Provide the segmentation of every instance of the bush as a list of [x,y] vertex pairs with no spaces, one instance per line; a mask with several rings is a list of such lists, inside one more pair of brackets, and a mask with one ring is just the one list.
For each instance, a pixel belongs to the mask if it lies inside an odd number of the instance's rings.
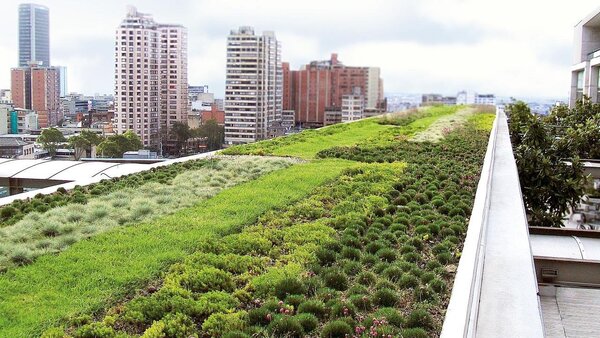
[[397,266],[391,266],[383,270],[383,276],[385,276],[389,281],[394,282],[398,281],[401,277],[402,277],[403,273],[402,269]]
[[243,332],[239,331],[232,331],[234,332],[230,332],[223,335],[222,338],[251,338],[251,336]]
[[379,250],[378,250],[376,254],[382,260],[386,262],[392,262],[396,260],[396,256],[395,252],[391,249],[387,248],[383,248]]
[[402,337],[405,338],[428,338],[429,336],[426,330],[425,330],[421,328],[408,328],[403,330],[402,331]]
[[240,312],[223,314],[225,313],[216,313],[211,315],[206,319],[202,325],[202,330],[208,334],[212,336],[220,336],[229,331],[242,330],[244,329],[246,324],[247,314],[245,311]]
[[355,248],[345,247],[342,251],[341,253],[342,257],[347,259],[355,261],[359,261],[361,257],[361,253],[359,249]]
[[336,260],[336,252],[332,250],[329,250],[325,248],[320,248],[316,250],[315,254],[321,266],[329,266],[333,264]]
[[306,288],[304,284],[297,278],[284,278],[276,284],[275,289],[275,294],[279,299],[284,300],[287,296],[292,295],[302,295],[306,292]]
[[433,329],[433,320],[430,314],[426,310],[422,309],[416,309],[410,313],[407,319],[406,326],[410,328],[415,328],[420,327],[426,329]]
[[41,338],[64,338],[66,335],[64,329],[58,327],[54,327],[54,328],[47,329],[41,336]]
[[174,314],[169,314],[161,321],[164,323],[164,327],[163,331],[166,337],[185,338],[194,337],[198,337],[196,333],[196,327],[192,319],[185,315],[180,313]]
[[102,323],[95,323],[87,324],[79,328],[74,332],[73,337],[76,338],[111,338],[115,336],[115,331],[111,328]]
[[231,274],[220,269],[212,267],[204,267],[196,271],[185,271],[179,278],[179,282],[181,286],[193,292],[197,292],[199,293],[213,291],[223,291],[232,292],[235,286],[233,282]]
[[342,320],[336,320],[328,323],[323,327],[321,335],[322,338],[344,338],[352,336],[353,332],[352,328],[349,324]]
[[367,288],[359,284],[355,284],[355,285],[349,288],[347,292],[348,297],[349,296],[356,295],[364,295],[369,293]]
[[314,300],[307,300],[299,305],[297,312],[300,313],[309,313],[314,315],[319,318],[323,318],[326,313],[325,306],[325,305],[322,301]]
[[388,307],[384,307],[382,308],[381,308],[375,312],[375,316],[378,318],[384,318],[386,319],[388,323],[397,327],[398,328],[402,328],[404,325],[404,319],[400,313],[400,312],[393,308]]
[[445,291],[446,289],[446,284],[443,280],[436,278],[429,282],[429,284],[432,289],[433,290],[438,293],[441,293]]
[[388,307],[393,307],[397,303],[398,299],[396,292],[390,289],[386,288],[382,288],[378,290],[377,290],[374,295],[374,299],[375,303],[381,306]]
[[356,307],[351,303],[335,301],[334,300],[331,304],[331,309],[330,313],[332,318],[344,317],[348,317],[352,318],[356,313]]
[[413,295],[416,302],[419,302],[432,301],[436,299],[436,295],[432,288],[427,286],[419,286],[414,289]]
[[372,303],[370,298],[366,295],[354,295],[349,298],[352,304],[358,309],[362,311],[370,311],[372,307]]
[[373,272],[367,271],[363,271],[365,272],[361,272],[356,278],[356,280],[360,285],[370,286],[376,283],[377,277]]
[[409,273],[404,273],[400,278],[398,283],[400,287],[405,288],[413,288],[419,285],[419,281],[417,277]]
[[271,316],[268,315],[272,312],[270,310],[264,307],[260,307],[262,308],[251,309],[253,310],[248,311],[248,321],[250,325],[256,325],[265,326],[269,324],[270,322],[270,318],[272,318],[272,314]]
[[333,289],[339,291],[345,291],[348,287],[348,279],[346,275],[342,272],[338,270],[330,270],[322,276],[325,286]]
[[296,318],[288,316],[277,316],[269,325],[267,329],[273,336],[278,337],[300,338],[303,337],[304,331],[303,327]]
[[450,264],[448,263],[452,262],[453,258],[451,254],[447,252],[444,252],[437,254],[436,257],[437,260],[440,264],[445,265]]
[[312,314],[308,313],[303,313],[299,314],[294,317],[300,324],[305,332],[308,333],[316,329],[318,325],[318,320],[316,316]]

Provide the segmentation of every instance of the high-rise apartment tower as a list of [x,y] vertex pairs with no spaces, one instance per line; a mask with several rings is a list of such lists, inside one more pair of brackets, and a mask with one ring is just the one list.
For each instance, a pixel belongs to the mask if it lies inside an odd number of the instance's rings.
[[18,39],[19,43],[19,67],[27,67],[31,61],[35,61],[42,62],[41,66],[50,66],[49,30],[49,11],[47,7],[35,4],[28,3],[19,5],[19,20],[18,29],[19,35]]
[[127,15],[116,31],[115,56],[115,123],[117,132],[122,133],[130,129],[139,135],[145,147],[159,149],[171,125],[177,121],[186,123],[188,109],[187,56],[187,29],[181,25],[157,24],[150,15],[138,12],[135,7],[128,7]]
[[261,35],[255,35],[253,28],[249,27],[241,27],[237,30],[232,30],[227,41],[226,85],[225,92],[225,141],[226,145],[240,144],[254,142],[269,137],[271,128],[282,120],[282,87],[283,83],[281,57],[281,47],[273,32],[265,32]]

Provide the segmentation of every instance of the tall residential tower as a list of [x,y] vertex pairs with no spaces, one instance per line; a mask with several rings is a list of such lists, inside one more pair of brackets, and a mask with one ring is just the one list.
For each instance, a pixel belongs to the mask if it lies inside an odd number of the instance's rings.
[[47,7],[40,5],[27,3],[19,5],[19,25],[18,27],[19,35],[18,39],[19,43],[19,67],[28,67],[30,61],[42,62],[41,66],[50,66],[49,30],[49,11]]
[[141,139],[145,147],[159,149],[169,127],[176,121],[186,123],[188,107],[187,58],[187,29],[179,25],[157,24],[150,15],[138,12],[135,7],[128,7],[128,13],[116,32],[115,55],[115,122],[117,133],[123,133],[128,130],[134,131]]
[[255,35],[253,28],[249,27],[241,27],[237,30],[232,30],[227,41],[226,85],[225,92],[225,141],[226,145],[249,143],[268,138],[271,134],[271,129],[282,121],[282,109],[283,79],[281,57],[281,47],[273,32],[265,32],[261,35]]

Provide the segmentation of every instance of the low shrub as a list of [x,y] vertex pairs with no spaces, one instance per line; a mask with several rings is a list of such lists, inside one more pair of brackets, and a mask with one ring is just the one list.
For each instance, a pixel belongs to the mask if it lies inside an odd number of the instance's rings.
[[322,276],[325,286],[333,289],[339,291],[345,291],[348,287],[348,279],[345,273],[335,269],[325,272]]
[[322,301],[314,300],[308,300],[300,304],[297,310],[298,313],[309,313],[314,315],[319,318],[323,318],[326,313],[325,305]]
[[221,336],[225,333],[231,331],[240,330],[244,330],[246,323],[247,317],[247,313],[243,311],[239,312],[231,313],[216,313],[211,315],[203,322],[202,326],[202,330],[208,334],[212,336]]
[[302,327],[305,333],[309,333],[316,329],[319,323],[318,319],[315,315],[308,313],[300,313],[302,314],[298,314],[294,317]]
[[300,323],[295,317],[287,316],[278,316],[268,325],[267,329],[269,333],[276,337],[280,337],[299,338],[303,337],[304,331],[303,327]]
[[283,300],[290,295],[302,295],[306,292],[306,288],[304,284],[297,278],[285,278],[278,282],[275,286],[275,294],[279,299]]
[[421,328],[407,328],[403,330],[402,331],[402,337],[405,338],[428,338],[429,336],[426,330],[425,330]]
[[416,328],[418,327],[426,329],[433,329],[433,320],[430,314],[424,309],[416,309],[410,313],[406,321],[406,326],[410,328]]
[[321,337],[324,338],[343,338],[350,337],[354,332],[351,326],[346,322],[342,320],[337,320],[326,323],[322,330]]
[[394,250],[387,248],[383,248],[379,250],[378,250],[376,254],[382,260],[386,262],[392,262],[396,260],[396,254],[394,251]]
[[378,290],[374,293],[373,299],[374,297],[374,302],[380,306],[387,307],[393,307],[398,301],[398,296],[395,291],[392,290],[387,288],[382,288]]
[[374,285],[376,283],[377,277],[373,272],[368,271],[364,271],[357,275],[356,280],[359,284],[363,285],[368,286]]

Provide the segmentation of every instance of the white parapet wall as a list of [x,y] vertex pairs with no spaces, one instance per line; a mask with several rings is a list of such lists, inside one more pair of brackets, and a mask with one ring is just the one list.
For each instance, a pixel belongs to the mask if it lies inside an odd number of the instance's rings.
[[515,160],[513,155],[506,114],[499,108],[490,137],[466,237],[455,279],[441,334],[442,338],[463,337],[520,337],[535,338],[544,336],[543,325],[533,258],[530,246],[528,229]]

